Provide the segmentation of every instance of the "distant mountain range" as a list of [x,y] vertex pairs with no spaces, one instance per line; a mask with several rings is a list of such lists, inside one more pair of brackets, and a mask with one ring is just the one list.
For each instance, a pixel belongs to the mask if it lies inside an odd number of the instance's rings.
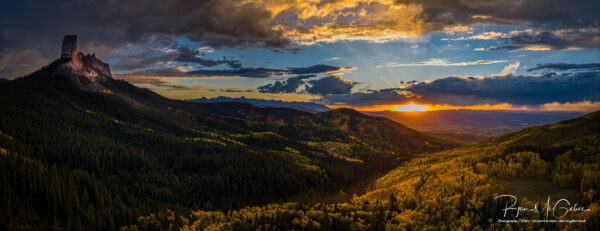
[[[419,131],[445,138],[456,140],[475,141],[519,130],[526,127],[547,124],[577,117],[586,114],[581,112],[553,111],[520,111],[498,110],[440,110],[438,111],[414,112],[380,111],[378,112],[360,112],[368,115],[385,117],[408,126]],[[273,107],[290,108],[314,113],[330,110],[330,108],[324,105],[310,102],[289,102],[278,100],[271,100],[247,98],[243,97],[235,98],[220,96],[215,98],[203,98],[188,100],[190,102],[203,103],[236,102],[247,103],[261,107]]]
[[4,78],[0,78],[0,84],[5,83],[11,81],[9,80]]
[[222,96],[211,98],[201,97],[203,98],[196,99],[186,100],[190,102],[203,103],[234,102],[249,103],[256,106],[263,107],[279,107],[292,108],[309,112],[321,112],[330,110],[330,108],[324,105],[310,102],[287,101],[258,99],[241,97],[239,98],[234,98]]
[[362,112],[366,114],[376,116],[382,116],[404,124],[412,128],[420,131],[452,136],[456,138],[461,135],[467,140],[480,140],[484,138],[495,136],[519,130],[525,127],[541,125],[569,119],[584,115],[586,113],[578,112],[547,111],[518,111],[496,110],[441,110],[439,111],[413,112],[399,112],[391,111],[369,112]]

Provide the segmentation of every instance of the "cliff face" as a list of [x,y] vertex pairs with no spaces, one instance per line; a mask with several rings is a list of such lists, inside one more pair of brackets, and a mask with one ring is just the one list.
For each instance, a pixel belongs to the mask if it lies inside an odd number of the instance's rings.
[[77,39],[76,35],[68,35],[64,37],[63,42],[61,57],[62,64],[59,66],[55,75],[70,76],[73,83],[83,90],[96,91],[103,91],[108,89],[101,83],[108,81],[107,80],[112,77],[109,65],[97,58],[92,54],[85,55],[81,52],[77,52]]
[[85,55],[79,52],[76,56],[72,57],[69,61],[62,64],[61,69],[66,72],[76,75],[85,77],[92,82],[100,81],[104,81],[108,78],[112,78],[109,65],[98,59],[93,55]]
[[75,35],[66,35],[63,39],[62,49],[61,58],[71,58],[77,55],[78,54],[77,47],[77,36]]

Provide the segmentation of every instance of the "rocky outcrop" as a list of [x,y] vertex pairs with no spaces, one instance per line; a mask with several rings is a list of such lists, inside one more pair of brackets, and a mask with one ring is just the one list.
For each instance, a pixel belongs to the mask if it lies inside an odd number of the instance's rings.
[[[107,89],[101,84],[112,77],[109,65],[106,63],[95,57],[95,54],[89,54],[85,55],[81,52],[77,52],[77,39],[76,35],[68,35],[64,37],[61,58],[62,63],[55,74],[73,77],[73,81],[81,90],[102,91]],[[86,79],[81,79],[80,77],[84,77]]]
[[71,58],[61,66],[62,70],[72,74],[85,77],[91,81],[91,82],[102,81],[106,80],[108,78],[112,78],[109,65],[100,60],[96,58],[94,54],[85,55],[79,52],[77,55]]

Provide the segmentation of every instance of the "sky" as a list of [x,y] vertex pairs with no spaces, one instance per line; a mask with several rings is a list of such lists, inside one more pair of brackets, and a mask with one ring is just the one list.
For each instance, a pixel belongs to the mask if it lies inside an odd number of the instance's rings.
[[406,104],[426,105],[427,110],[458,109],[544,110],[591,111],[600,110],[600,13],[600,2],[589,0],[574,1],[544,0],[515,1],[497,0],[454,1],[448,0],[338,0],[332,1],[310,0],[221,0],[199,1],[183,0],[167,1],[26,0],[3,3],[0,12],[0,77],[11,79],[26,75],[59,57],[62,37],[66,34],[78,34],[80,52],[92,53],[110,64],[113,76],[155,91],[167,97],[178,99],[211,98],[220,96],[315,102],[335,107],[351,107],[361,110],[392,110]]

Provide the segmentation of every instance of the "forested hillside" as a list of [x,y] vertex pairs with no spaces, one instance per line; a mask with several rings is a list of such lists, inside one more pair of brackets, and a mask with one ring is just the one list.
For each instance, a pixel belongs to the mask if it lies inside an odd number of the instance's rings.
[[[290,109],[262,108],[243,103],[200,104],[167,99],[145,89],[139,89],[124,81],[109,78],[102,82],[90,82],[85,77],[58,72],[57,68],[69,60],[59,60],[30,75],[0,85],[0,230],[115,230],[124,225],[136,222],[139,216],[168,209],[182,213],[200,209],[233,209],[245,206],[292,200],[299,201],[339,200],[349,197],[354,190],[417,154],[449,148],[455,144],[426,136],[390,120],[365,116],[355,111],[341,110],[315,114]],[[98,92],[79,90],[81,84],[97,84]]]
[[[595,112],[579,118],[543,126],[527,128],[520,131],[500,136],[478,144],[447,151],[423,155],[408,162],[379,179],[369,191],[344,203],[295,203],[275,204],[259,207],[250,207],[226,212],[205,210],[182,214],[167,210],[159,211],[139,218],[137,223],[122,228],[122,230],[556,230],[600,230],[600,112]],[[518,206],[532,210],[520,212],[518,216],[514,210],[507,211],[506,217],[502,210],[515,201],[510,198],[496,196],[509,194],[518,198]],[[498,221],[514,219],[530,222],[504,223]],[[565,199],[556,208],[552,210],[561,199]],[[536,220],[551,220],[547,222],[533,222]],[[549,207],[545,207],[549,196],[550,200]]]

